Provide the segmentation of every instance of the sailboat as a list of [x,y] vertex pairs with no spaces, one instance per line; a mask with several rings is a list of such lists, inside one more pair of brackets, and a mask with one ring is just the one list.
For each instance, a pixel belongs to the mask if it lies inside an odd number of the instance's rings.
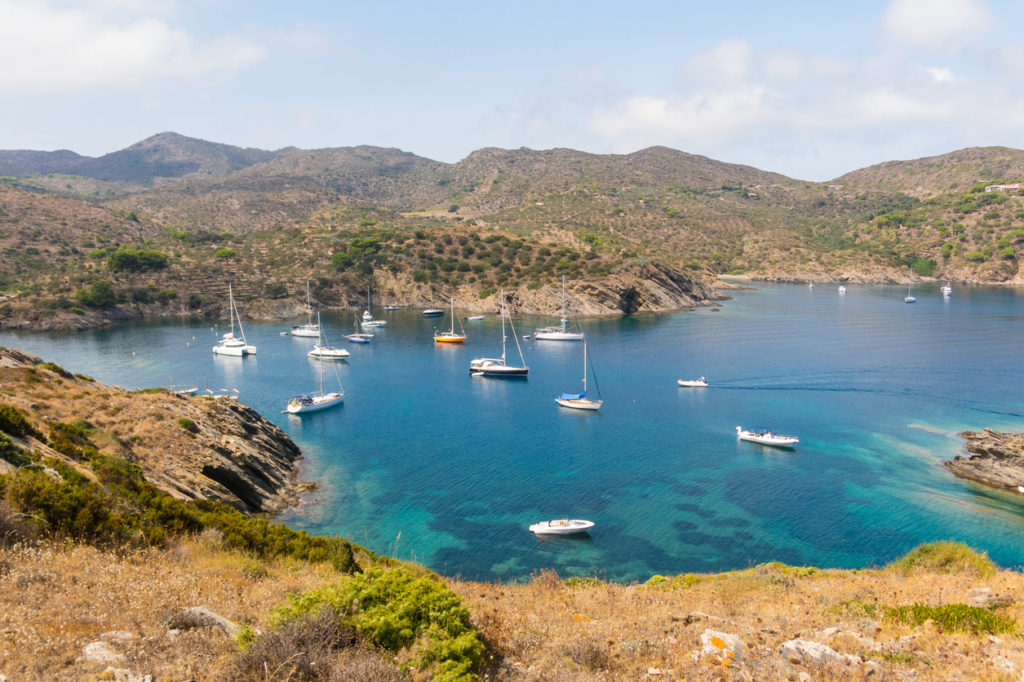
[[[244,331],[234,303],[231,285],[229,283],[229,313],[231,325],[231,331],[224,334],[218,342],[213,348],[214,354],[234,356],[240,357],[250,354],[256,354],[256,346],[248,345],[245,339]],[[241,338],[234,336],[234,327],[236,318],[238,321],[238,327]]]
[[310,293],[310,286],[308,281],[306,282],[307,296],[307,313],[308,319],[306,324],[293,326],[290,331],[290,335],[300,337],[319,337],[320,333],[319,326],[319,322],[313,325],[312,318],[312,309]]
[[[583,371],[583,392],[576,394],[563,393],[554,400],[561,406],[575,409],[597,411],[601,406],[603,401],[599,399],[595,401],[586,397],[587,389],[587,376],[588,364],[587,345],[584,338],[583,347],[584,366]],[[595,376],[595,387],[596,385],[596,374]],[[598,388],[598,396],[600,392]]]
[[907,294],[904,299],[904,303],[915,303],[917,299],[911,295],[911,282],[908,282],[908,289]]
[[952,294],[952,288],[949,281],[947,281],[946,285],[942,286],[940,290],[944,297],[950,297]]
[[367,309],[363,312],[361,324],[362,328],[367,328],[384,326],[388,323],[384,320],[375,320],[372,314],[372,299],[370,293],[370,289],[368,286],[367,291],[368,304]]
[[367,344],[373,339],[374,335],[370,333],[363,333],[359,332],[359,321],[358,318],[354,321],[355,332],[346,335],[346,339],[352,343]]
[[318,310],[316,326],[318,330],[318,340],[312,349],[308,352],[307,356],[320,360],[342,360],[349,357],[350,353],[346,349],[334,347],[328,344],[324,330],[320,320],[320,314]]
[[551,326],[538,329],[533,333],[534,339],[539,340],[575,341],[584,339],[584,334],[582,330],[578,331],[570,331],[567,327],[565,285],[565,277],[563,274],[562,281],[562,314],[560,326]]
[[[525,378],[530,368],[525,363],[511,319],[507,313],[502,289],[500,293],[502,326],[502,354],[500,358],[476,358],[471,361],[469,370],[472,376],[487,376],[494,377]],[[506,316],[512,329],[512,335],[519,353],[521,362],[521,366],[511,366],[506,363],[506,341],[505,324]]]
[[[324,368],[321,366],[319,392],[310,394],[295,395],[290,397],[284,413],[295,414],[318,411],[342,404],[344,395],[339,376],[338,381],[339,391],[328,393],[324,393]],[[336,376],[338,370],[335,368]]]
[[466,339],[466,335],[461,320],[459,322],[461,333],[454,332],[454,326],[456,319],[454,311],[454,300],[452,297],[451,302],[451,330],[438,332],[435,328],[434,339],[436,343],[463,343]]

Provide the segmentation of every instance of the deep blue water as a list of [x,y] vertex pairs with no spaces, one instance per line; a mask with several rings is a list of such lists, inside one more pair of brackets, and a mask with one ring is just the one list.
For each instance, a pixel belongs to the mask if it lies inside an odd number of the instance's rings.
[[[985,550],[1002,566],[1024,566],[1024,499],[956,479],[940,464],[963,450],[958,431],[987,427],[1021,430],[1024,425],[1024,290],[959,287],[949,301],[934,289],[916,288],[917,304],[905,305],[900,287],[850,287],[844,297],[830,286],[767,285],[739,292],[719,310],[583,321],[604,402],[600,413],[579,413],[555,406],[555,394],[580,389],[582,350],[580,343],[522,342],[530,374],[528,381],[470,378],[469,359],[501,353],[498,318],[465,323],[470,341],[463,347],[434,346],[430,332],[449,323],[412,310],[387,313],[389,324],[369,346],[347,345],[353,356],[338,368],[346,394],[344,407],[301,417],[280,415],[289,394],[316,388],[318,366],[304,355],[313,341],[279,335],[289,324],[246,324],[246,335],[260,353],[246,359],[215,357],[210,351],[220,329],[193,322],[135,324],[75,335],[0,334],[0,345],[22,348],[103,381],[129,387],[182,383],[239,388],[243,400],[280,426],[302,446],[304,475],[323,486],[302,508],[283,517],[291,525],[320,533],[339,533],[378,552],[415,559],[442,573],[478,579],[522,579],[538,568],[619,580],[647,579],[651,574],[729,570],[771,560],[828,567],[859,567],[883,564],[922,542],[953,538]],[[531,522],[566,516],[587,518],[597,523],[589,538],[540,540],[526,530]],[[802,439],[794,452],[736,441],[735,426],[769,426]],[[323,316],[335,342],[351,327],[351,313]],[[705,375],[712,385],[706,389],[678,389],[675,379]],[[519,336],[552,319],[516,319]]]

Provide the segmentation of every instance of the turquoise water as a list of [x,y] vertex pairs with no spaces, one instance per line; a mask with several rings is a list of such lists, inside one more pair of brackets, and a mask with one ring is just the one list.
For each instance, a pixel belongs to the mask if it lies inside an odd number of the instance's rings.
[[[905,305],[900,287],[850,287],[843,297],[831,286],[768,285],[740,292],[715,311],[583,321],[604,403],[600,413],[579,413],[555,406],[555,394],[580,388],[582,349],[579,343],[522,342],[531,376],[526,381],[472,378],[467,371],[470,358],[500,354],[500,325],[496,317],[465,323],[470,341],[463,347],[434,346],[432,328],[449,328],[447,318],[425,319],[415,310],[386,313],[389,323],[369,346],[347,345],[353,356],[338,368],[346,393],[344,407],[301,417],[280,415],[288,395],[317,387],[317,365],[304,356],[313,341],[279,335],[289,324],[246,324],[246,335],[260,353],[244,359],[213,356],[211,348],[222,329],[191,322],[135,324],[75,335],[0,334],[0,345],[25,348],[72,370],[130,388],[188,382],[240,389],[242,399],[287,431],[304,450],[303,475],[321,482],[321,489],[283,520],[312,532],[341,534],[374,550],[419,561],[442,573],[478,579],[520,579],[541,568],[618,580],[647,579],[651,574],[729,570],[771,560],[828,567],[859,567],[883,564],[922,542],[956,538],[986,551],[1004,567],[1024,565],[1024,499],[960,481],[940,465],[963,449],[958,431],[987,427],[1022,430],[1024,414],[1020,387],[1024,378],[1024,290],[961,287],[946,301],[934,289],[916,288],[917,304]],[[590,537],[538,540],[526,530],[530,522],[567,516],[595,521]],[[736,441],[735,426],[769,426],[802,439],[795,452]],[[351,327],[351,313],[323,316],[335,340]],[[706,389],[678,389],[676,379],[705,375],[712,385]],[[516,319],[519,336],[552,319]]]

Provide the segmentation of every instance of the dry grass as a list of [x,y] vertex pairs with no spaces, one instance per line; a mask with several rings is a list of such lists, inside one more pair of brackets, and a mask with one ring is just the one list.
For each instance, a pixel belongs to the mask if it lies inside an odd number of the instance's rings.
[[237,553],[220,551],[210,536],[178,544],[167,550],[144,550],[118,555],[83,546],[17,546],[0,551],[0,671],[13,680],[83,679],[103,671],[105,666],[85,661],[82,648],[110,631],[129,631],[133,638],[111,643],[111,647],[125,655],[124,668],[153,675],[158,679],[216,679],[239,651],[233,641],[218,631],[207,629],[170,634],[165,624],[173,613],[189,606],[205,606],[233,621],[259,628],[274,607],[286,601],[286,594],[319,586],[339,576],[328,566],[286,561],[257,561]]
[[[967,601],[970,588],[985,585],[1004,595],[1024,595],[1024,575],[1006,570],[981,581],[976,577],[922,573],[905,576],[897,570],[823,571],[804,576],[784,569],[755,570],[711,576],[675,590],[633,584],[568,587],[553,574],[545,571],[526,584],[513,585],[454,582],[453,587],[474,614],[474,622],[496,653],[487,676],[494,680],[701,679],[795,679],[800,672],[810,672],[814,679],[862,679],[870,666],[839,664],[815,668],[791,664],[778,654],[781,643],[800,637],[827,644],[840,653],[855,655],[877,664],[873,679],[894,679],[909,671],[920,679],[1018,679],[1024,662],[1024,642],[1019,637],[944,633],[930,623],[916,628],[885,618],[881,607],[921,602],[936,605]],[[748,649],[729,670],[709,658],[696,656],[705,628],[737,635]],[[1024,622],[1024,604],[1013,603],[999,612]],[[844,632],[826,633],[826,628],[839,628]]]

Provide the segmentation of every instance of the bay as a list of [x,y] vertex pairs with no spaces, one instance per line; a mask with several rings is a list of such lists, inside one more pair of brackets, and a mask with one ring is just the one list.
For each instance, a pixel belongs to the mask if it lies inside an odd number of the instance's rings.
[[[961,287],[947,300],[933,287],[916,287],[917,304],[906,305],[901,287],[852,287],[842,296],[832,286],[758,285],[718,307],[685,313],[583,321],[604,405],[599,413],[580,413],[556,406],[555,394],[581,389],[582,349],[579,343],[524,341],[522,335],[553,321],[545,317],[515,319],[530,373],[528,380],[471,378],[469,359],[501,353],[498,316],[464,323],[469,337],[465,346],[434,345],[431,331],[449,328],[448,317],[428,319],[415,309],[386,313],[388,323],[368,346],[346,345],[353,356],[337,366],[346,394],[344,407],[298,417],[280,414],[289,395],[317,388],[320,364],[305,357],[313,341],[280,335],[290,324],[245,323],[246,337],[259,348],[257,356],[229,359],[210,352],[223,327],[186,320],[137,323],[77,334],[1,333],[0,345],[25,349],[77,372],[129,388],[179,383],[240,390],[240,399],[280,426],[304,449],[303,474],[322,488],[280,520],[311,532],[340,534],[375,551],[420,562],[442,573],[473,579],[521,579],[541,568],[617,580],[643,580],[652,575],[739,569],[767,561],[826,567],[880,566],[923,542],[954,538],[986,551],[1003,567],[1024,565],[1024,498],[956,479],[941,464],[963,450],[958,431],[985,428],[1022,430],[1022,289]],[[588,538],[537,539],[526,530],[532,522],[565,516],[590,519],[597,524]],[[793,452],[737,441],[735,426],[768,426],[802,439]],[[335,345],[352,326],[352,313],[322,315]],[[705,389],[679,389],[675,380],[704,375],[711,385]]]

